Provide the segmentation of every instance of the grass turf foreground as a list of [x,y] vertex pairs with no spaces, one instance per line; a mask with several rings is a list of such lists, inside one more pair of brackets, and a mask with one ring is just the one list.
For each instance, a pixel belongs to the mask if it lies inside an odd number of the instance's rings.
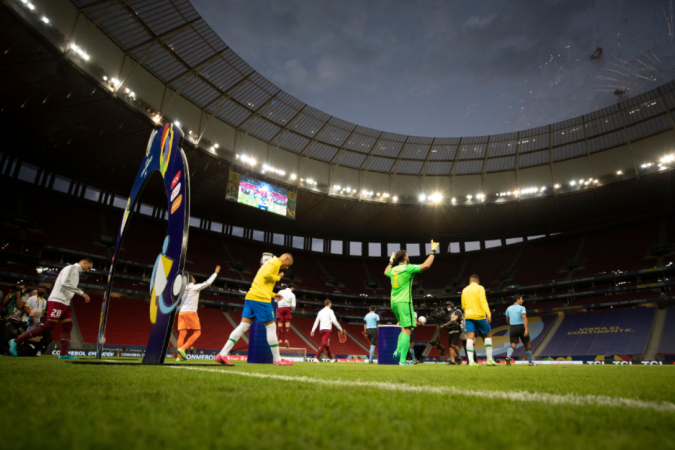
[[[675,366],[523,366],[475,367],[422,364],[412,368],[358,364],[297,364],[287,368],[238,363],[235,368],[191,366],[176,368],[155,366],[75,365],[49,357],[36,358],[0,358],[0,379],[4,422],[1,447],[13,450],[43,448],[147,449],[152,448],[234,448],[313,449],[478,448],[569,449],[590,448],[675,448]],[[556,394],[572,400],[569,394],[598,395],[643,401],[647,407],[609,405],[593,401],[578,405],[571,402],[556,403],[544,394]],[[492,393],[522,391],[534,394],[529,401],[491,397]],[[235,373],[298,377],[291,380],[246,376]],[[406,389],[417,385],[418,392],[391,390],[403,384]],[[466,395],[467,390],[480,391],[482,396]],[[321,383],[327,380],[342,381],[341,385]],[[321,380],[312,383],[302,377]]]

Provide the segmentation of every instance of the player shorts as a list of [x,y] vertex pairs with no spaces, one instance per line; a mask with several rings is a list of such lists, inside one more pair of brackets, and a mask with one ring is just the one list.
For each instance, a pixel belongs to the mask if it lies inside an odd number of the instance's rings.
[[178,319],[177,330],[199,330],[201,329],[199,317],[197,312],[180,312],[178,315]]
[[405,302],[399,303],[392,304],[392,310],[397,320],[402,328],[416,327],[414,316],[414,312],[412,303]]
[[330,346],[331,330],[327,330],[323,329],[325,330],[320,330],[321,340],[321,345],[324,346],[322,345]]
[[490,324],[487,323],[487,319],[476,320],[470,319],[465,319],[466,331],[467,333],[474,332],[478,332],[482,334],[486,334],[491,332]]
[[52,320],[63,321],[68,319],[72,319],[72,313],[71,306],[55,301],[48,301],[47,314],[47,320]]
[[525,328],[523,324],[518,325],[513,325],[510,327],[510,331],[509,335],[511,344],[517,344],[520,339],[523,343],[525,345],[529,344],[530,340],[529,333],[527,336],[523,336],[525,332]]
[[277,310],[277,320],[278,322],[282,322],[289,323],[291,320],[291,312],[292,312],[290,307],[279,307]]
[[242,317],[253,319],[257,320],[261,322],[269,322],[275,320],[273,307],[271,303],[267,303],[246,299],[242,313]]
[[461,338],[461,333],[457,332],[458,333],[449,333],[448,336],[448,342],[449,346],[455,346],[459,347],[461,345],[461,341],[460,336]]
[[378,329],[376,328],[371,328],[366,330],[366,335],[367,335],[370,342],[370,345],[377,345],[378,333]]

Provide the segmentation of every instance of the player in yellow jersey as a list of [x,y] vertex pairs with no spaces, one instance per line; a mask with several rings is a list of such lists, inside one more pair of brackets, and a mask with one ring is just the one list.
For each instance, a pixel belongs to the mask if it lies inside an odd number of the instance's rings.
[[462,307],[464,310],[467,339],[466,351],[469,362],[469,366],[478,366],[474,359],[474,349],[475,331],[480,332],[484,338],[488,366],[497,366],[498,364],[494,361],[492,356],[491,321],[491,314],[486,297],[485,290],[479,283],[479,276],[473,273],[470,277],[470,284],[463,289],[461,297]]
[[293,263],[293,257],[289,252],[278,257],[264,258],[263,263],[257,273],[249,291],[246,295],[241,323],[231,334],[220,354],[215,357],[216,362],[226,365],[233,366],[227,356],[240,337],[246,333],[255,319],[263,323],[266,329],[267,339],[273,355],[275,365],[292,365],[293,361],[281,360],[277,337],[274,309],[271,303],[271,298],[281,299],[280,295],[275,295],[273,291],[276,282],[280,280],[285,274],[279,270],[290,268]]

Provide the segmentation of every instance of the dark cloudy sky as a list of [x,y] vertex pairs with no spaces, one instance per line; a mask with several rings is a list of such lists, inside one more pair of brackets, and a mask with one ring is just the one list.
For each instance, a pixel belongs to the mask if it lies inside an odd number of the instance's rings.
[[[581,0],[479,1],[293,0],[191,0],[195,7],[226,43],[256,70],[287,92],[310,105],[342,119],[375,129],[421,136],[470,136],[516,131],[559,121],[590,112],[649,90],[675,78],[675,37],[671,32],[672,19],[671,2],[659,0]],[[600,46],[603,54],[597,61],[588,58]],[[627,91],[621,97],[614,94],[616,89]]]

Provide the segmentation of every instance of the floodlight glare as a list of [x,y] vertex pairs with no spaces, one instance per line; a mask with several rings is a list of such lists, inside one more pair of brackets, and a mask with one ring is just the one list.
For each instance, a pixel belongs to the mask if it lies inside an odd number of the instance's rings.
[[426,199],[426,195],[424,194],[420,194],[419,196],[419,200],[420,202],[424,202]]

